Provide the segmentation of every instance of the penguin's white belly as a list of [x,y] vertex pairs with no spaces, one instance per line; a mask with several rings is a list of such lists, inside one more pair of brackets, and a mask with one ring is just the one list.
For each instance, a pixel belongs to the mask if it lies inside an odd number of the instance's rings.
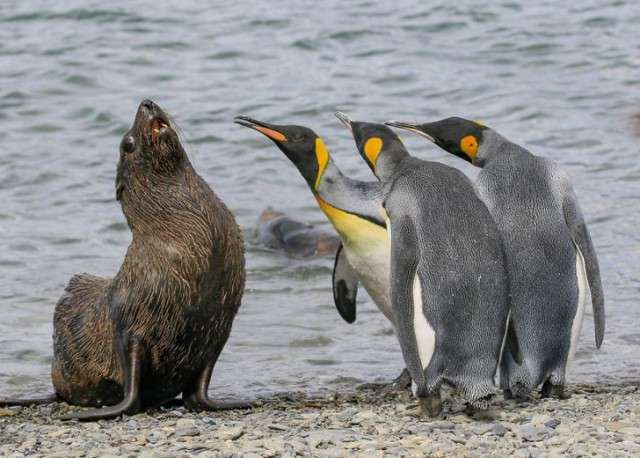
[[413,322],[419,356],[423,371],[429,365],[434,353],[436,340],[435,331],[428,322],[424,314],[422,296],[422,289],[419,277],[416,273],[414,278],[413,287]]
[[577,309],[573,320],[571,332],[571,339],[567,363],[567,366],[570,366],[573,360],[577,346],[584,316],[584,311],[589,293],[589,288],[584,259],[580,249],[574,245],[576,250],[576,271],[578,294]]
[[[422,289],[419,277],[415,274],[412,291],[413,301],[413,325],[417,348],[422,370],[424,371],[432,359],[435,348],[435,331],[428,322],[424,314],[422,296]],[[415,397],[417,393],[417,384],[412,379],[412,391]]]
[[357,272],[359,280],[377,306],[392,324],[394,323],[391,307],[390,294],[390,247],[386,229],[367,220],[333,206],[321,198],[317,197],[319,205],[333,225],[341,238],[346,255],[350,265]]
[[389,281],[390,275],[390,250],[386,239],[378,240],[367,239],[363,244],[353,240],[343,240],[344,246],[349,263],[355,269],[358,274],[359,279],[369,295],[381,312],[394,324],[390,298],[390,285]]

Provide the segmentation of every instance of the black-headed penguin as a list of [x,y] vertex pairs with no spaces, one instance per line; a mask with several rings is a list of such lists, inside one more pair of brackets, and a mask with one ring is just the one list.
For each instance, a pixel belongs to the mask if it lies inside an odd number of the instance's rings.
[[495,391],[494,382],[508,320],[508,280],[502,242],[496,224],[468,178],[458,170],[439,163],[424,161],[411,157],[398,137],[386,125],[363,122],[349,122],[357,146],[362,157],[383,184],[383,197],[381,214],[385,215],[391,242],[391,300],[397,331],[406,365],[414,382],[413,389],[424,413],[433,416],[441,412],[440,389],[442,382],[459,388],[472,407],[486,408]]
[[420,124],[390,121],[389,125],[412,131],[428,139],[447,151],[482,168],[477,181],[479,191],[498,225],[505,243],[511,285],[512,319],[523,356],[523,365],[515,364],[507,353],[501,365],[501,386],[507,393],[522,398],[542,383],[544,396],[565,397],[566,369],[576,350],[586,302],[590,291],[594,317],[596,347],[601,347],[605,327],[604,297],[596,253],[569,178],[554,161],[533,154],[482,124],[458,117],[451,117],[439,121]]
[[[342,244],[337,253],[333,275],[333,288],[335,304],[341,316],[350,323],[356,319],[356,298],[358,283],[362,284],[376,305],[395,327],[391,310],[389,290],[389,241],[384,221],[379,212],[382,199],[382,188],[378,182],[366,182],[350,179],[344,175],[333,161],[323,140],[312,130],[304,126],[271,124],[243,116],[239,116],[234,119],[238,124],[257,130],[272,140],[299,170],[321,208],[340,236]],[[397,381],[399,385],[406,383],[407,377],[401,375]]]

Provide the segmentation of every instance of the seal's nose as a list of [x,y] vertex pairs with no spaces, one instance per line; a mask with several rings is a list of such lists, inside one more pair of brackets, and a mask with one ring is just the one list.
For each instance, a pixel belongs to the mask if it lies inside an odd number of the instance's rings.
[[155,106],[154,102],[149,99],[146,99],[141,102],[141,106],[151,111],[152,110],[153,110]]

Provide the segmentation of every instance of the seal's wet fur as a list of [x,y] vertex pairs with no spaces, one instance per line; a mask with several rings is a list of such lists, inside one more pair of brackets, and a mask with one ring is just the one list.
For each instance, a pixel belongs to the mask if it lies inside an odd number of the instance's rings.
[[[193,168],[168,117],[157,105],[150,101],[143,101],[138,110],[134,124],[122,141],[116,184],[116,193],[133,236],[122,266],[112,279],[83,274],[72,277],[56,307],[54,317],[54,355],[52,367],[52,379],[57,397],[75,405],[96,407],[121,403],[132,383],[140,385],[135,398],[125,409],[129,412],[160,404],[182,393],[186,404],[193,408],[213,408],[213,401],[207,400],[206,391],[213,366],[229,336],[233,320],[240,305],[245,282],[244,251],[241,233],[232,214]],[[87,415],[84,419],[105,418]]]

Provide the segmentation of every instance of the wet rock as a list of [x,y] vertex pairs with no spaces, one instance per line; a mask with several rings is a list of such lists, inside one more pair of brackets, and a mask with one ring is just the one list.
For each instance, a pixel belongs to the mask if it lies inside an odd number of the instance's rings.
[[519,433],[523,440],[529,442],[536,442],[541,441],[546,438],[549,434],[549,429],[545,427],[537,427],[530,425],[525,425],[519,428]]
[[236,440],[241,437],[244,433],[244,428],[241,426],[237,426],[233,427],[223,427],[219,428],[216,435],[222,440]]
[[507,430],[502,424],[498,422],[490,423],[481,424],[472,428],[473,433],[478,435],[482,435],[486,434],[498,436],[504,436]]
[[544,423],[544,426],[551,429],[554,429],[561,424],[561,421],[557,419],[550,419]]

